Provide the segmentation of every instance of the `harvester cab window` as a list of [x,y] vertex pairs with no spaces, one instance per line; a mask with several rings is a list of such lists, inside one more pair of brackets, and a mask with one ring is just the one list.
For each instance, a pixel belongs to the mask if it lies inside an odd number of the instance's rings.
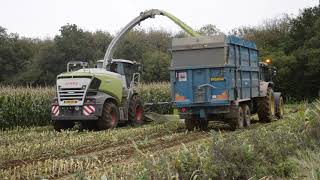
[[112,63],[110,67],[110,71],[113,72],[118,73],[118,64],[116,63]]
[[110,66],[110,71],[113,72],[117,73],[125,77],[126,81],[127,88],[128,87],[129,87],[133,77],[133,74],[138,72],[139,70],[139,65],[125,62],[113,62]]
[[87,62],[77,61],[71,61],[67,63],[67,72],[77,71],[77,70],[86,68],[88,67],[88,63]]

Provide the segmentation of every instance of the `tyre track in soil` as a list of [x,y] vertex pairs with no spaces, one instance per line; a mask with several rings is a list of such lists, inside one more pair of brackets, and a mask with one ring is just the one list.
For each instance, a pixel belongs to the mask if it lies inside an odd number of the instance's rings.
[[[174,131],[170,132],[164,132],[151,134],[138,137],[138,138],[110,144],[95,144],[75,149],[75,151],[78,153],[69,155],[61,156],[52,156],[48,158],[44,157],[37,158],[30,160],[15,160],[7,162],[0,164],[0,166],[3,170],[23,165],[29,165],[38,162],[43,162],[48,159],[58,160],[63,159],[67,160],[71,158],[84,158],[92,156],[98,157],[98,159],[110,159],[105,163],[109,165],[107,166],[117,163],[124,163],[132,158],[137,152],[136,148],[133,146],[133,142],[139,142],[143,141],[146,137],[149,138],[148,141],[159,140],[154,143],[151,143],[143,145],[139,145],[138,149],[142,152],[157,152],[171,148],[180,147],[182,143],[186,144],[189,143],[210,137],[210,133],[206,132],[198,132],[200,131],[190,132],[186,133],[185,129],[178,128]],[[58,175],[50,174],[49,176],[56,178],[72,177],[75,172],[69,172],[71,173]],[[222,127],[214,127],[213,130],[222,130],[221,133],[227,133],[234,132]],[[250,128],[256,128],[262,126],[269,125],[271,124],[263,124],[255,122]],[[162,138],[173,135],[176,135],[177,137],[167,141]],[[94,146],[94,148],[91,147]]]
[[[164,136],[153,139],[152,138],[153,142],[142,145],[138,145],[138,151],[134,144],[136,142],[131,142],[131,144],[127,144],[120,146],[112,148],[108,148],[103,150],[89,153],[84,155],[74,156],[71,158],[85,158],[89,156],[95,156],[99,160],[108,160],[103,162],[109,167],[115,164],[124,163],[133,159],[133,158],[138,152],[143,153],[152,152],[152,153],[164,151],[164,150],[178,147],[182,145],[182,144],[186,144],[205,139],[210,138],[210,134],[206,132],[190,132],[186,133],[178,133],[174,134],[178,137],[173,137],[172,139],[166,140],[163,138]],[[52,173],[53,178],[66,179],[71,179],[75,172],[72,172],[68,174],[58,175],[53,175]],[[91,171],[88,169],[84,171]],[[169,136],[171,135],[166,135]]]
[[[129,144],[133,141],[137,141],[142,140],[147,137],[151,139],[150,140],[168,135],[168,132],[162,132],[158,133],[156,132],[152,134],[145,134],[138,137],[118,142],[109,142],[97,144],[92,144],[85,146],[81,146],[78,148],[73,149],[74,153],[65,155],[52,155],[48,156],[48,154],[41,155],[30,158],[11,160],[4,162],[0,165],[0,169],[4,169],[3,170],[16,167],[17,166],[26,165],[31,164],[35,162],[42,162],[49,159],[59,159],[78,156],[84,155],[107,149],[109,149],[116,148],[120,146]],[[172,132],[169,132],[172,134],[182,132],[182,129],[178,129]]]

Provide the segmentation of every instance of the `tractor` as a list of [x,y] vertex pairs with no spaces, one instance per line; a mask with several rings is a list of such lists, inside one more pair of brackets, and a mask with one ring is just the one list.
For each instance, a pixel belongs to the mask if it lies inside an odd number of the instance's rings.
[[279,119],[283,117],[284,109],[283,99],[280,92],[274,92],[275,85],[271,79],[276,73],[276,69],[264,62],[259,62],[258,50],[254,42],[234,36],[217,35],[215,36],[202,36],[182,38],[176,38],[172,40],[172,61],[170,69],[170,76],[172,95],[172,100],[176,108],[179,109],[180,118],[185,119],[185,125],[188,130],[192,130],[198,128],[204,130],[208,128],[208,121],[221,121],[228,124],[233,130],[239,128],[249,127],[251,123],[251,115],[258,114],[260,122],[270,122],[274,119]]

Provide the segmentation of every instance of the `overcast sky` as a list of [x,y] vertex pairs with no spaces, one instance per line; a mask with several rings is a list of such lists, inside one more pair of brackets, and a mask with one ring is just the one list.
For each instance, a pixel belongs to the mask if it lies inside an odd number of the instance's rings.
[[[206,24],[214,24],[225,33],[234,28],[242,26],[253,26],[261,24],[264,20],[278,16],[284,13],[295,15],[299,14],[299,10],[319,4],[319,0],[194,0],[190,1],[186,0],[49,0],[0,0],[0,25],[6,28],[10,32],[15,32],[23,36],[40,38],[53,37],[58,34],[61,26],[69,23],[76,24],[83,29],[92,31],[99,30],[108,31],[113,34],[117,32],[142,11],[153,8],[167,11],[176,16],[190,26],[196,29]],[[154,19],[150,19],[142,23],[141,27],[147,29],[151,27],[159,29],[165,29],[169,31],[176,32],[180,30],[179,27],[164,17],[159,16]]]

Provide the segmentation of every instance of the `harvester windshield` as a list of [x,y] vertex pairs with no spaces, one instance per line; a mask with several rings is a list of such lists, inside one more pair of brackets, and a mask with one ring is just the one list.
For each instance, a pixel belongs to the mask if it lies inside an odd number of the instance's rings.
[[88,68],[88,64],[87,62],[77,61],[70,61],[69,63],[68,61],[67,68],[67,72],[70,72],[85,68]]

